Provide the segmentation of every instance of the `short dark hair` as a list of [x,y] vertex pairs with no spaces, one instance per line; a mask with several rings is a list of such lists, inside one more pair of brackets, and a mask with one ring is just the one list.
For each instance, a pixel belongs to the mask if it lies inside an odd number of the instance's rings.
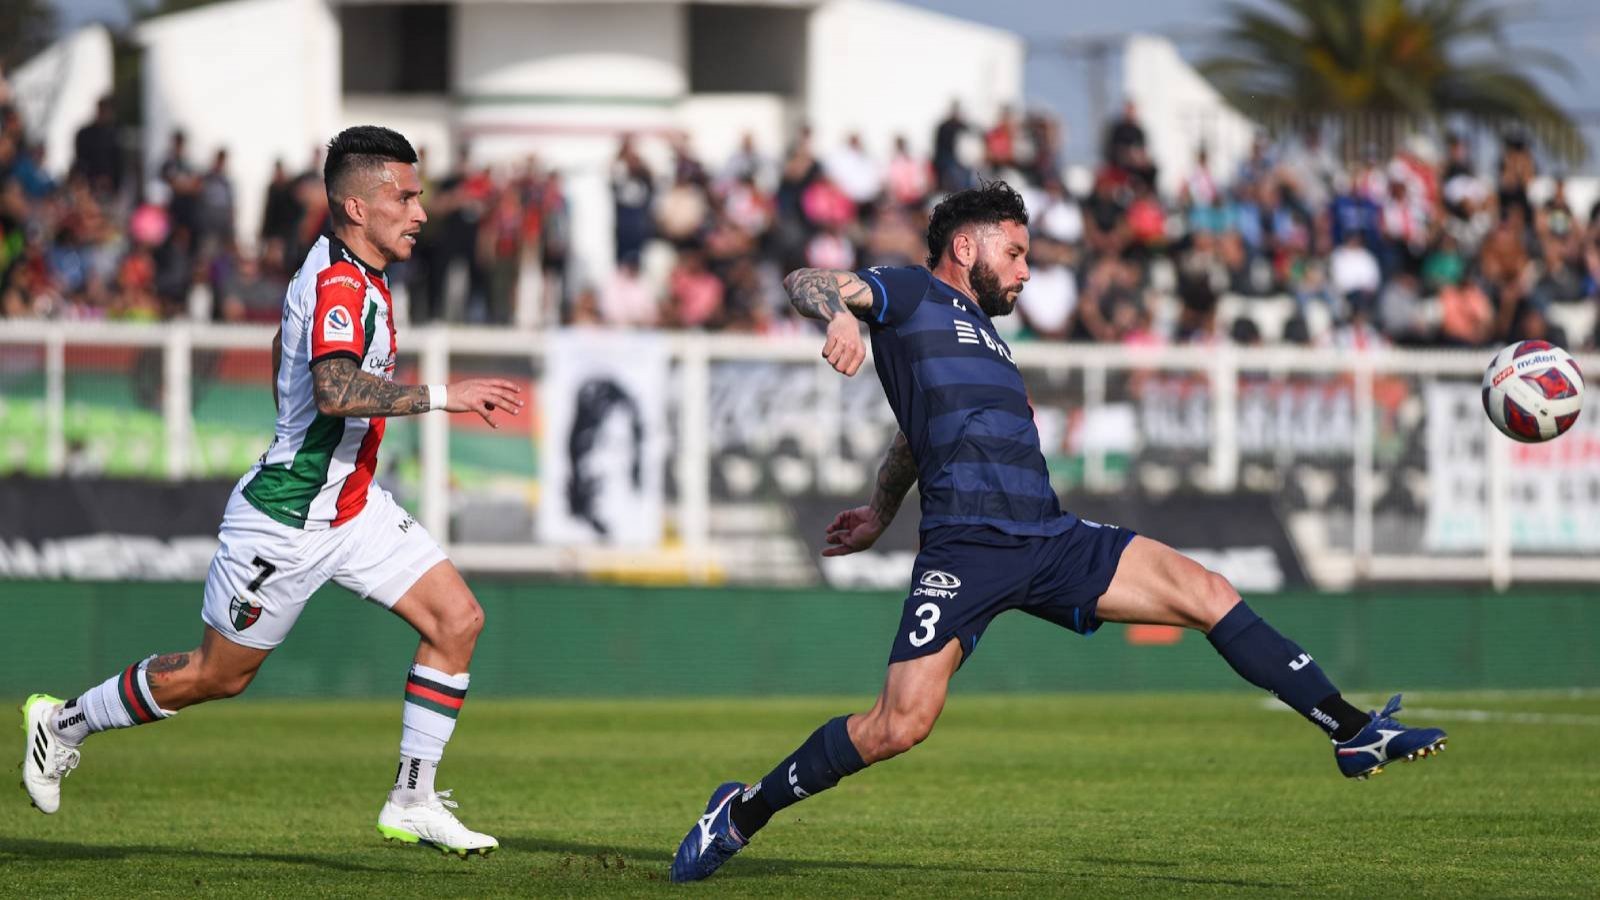
[[1014,222],[1025,227],[1028,223],[1028,215],[1022,197],[1004,181],[995,180],[980,183],[978,187],[952,193],[937,204],[931,215],[927,231],[928,268],[935,267],[953,234],[961,227],[974,224],[998,225],[1005,222]]
[[340,184],[352,174],[391,162],[414,164],[419,160],[413,146],[399,133],[381,126],[364,125],[347,128],[329,141],[324,166],[324,181],[329,197],[337,203]]

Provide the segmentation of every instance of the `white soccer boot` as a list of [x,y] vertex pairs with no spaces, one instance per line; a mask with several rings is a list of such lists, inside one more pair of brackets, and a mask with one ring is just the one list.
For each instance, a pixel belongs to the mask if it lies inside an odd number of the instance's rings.
[[447,854],[454,853],[465,859],[469,854],[487,855],[499,847],[497,838],[470,830],[461,823],[450,810],[459,805],[450,798],[451,791],[447,790],[429,794],[421,801],[402,805],[395,802],[392,795],[380,812],[376,829],[385,839],[431,846]]
[[76,746],[68,744],[57,735],[51,725],[51,720],[65,702],[46,694],[34,694],[29,697],[22,707],[26,740],[22,785],[28,794],[32,805],[45,814],[54,814],[60,806],[61,780],[79,764],[80,754]]

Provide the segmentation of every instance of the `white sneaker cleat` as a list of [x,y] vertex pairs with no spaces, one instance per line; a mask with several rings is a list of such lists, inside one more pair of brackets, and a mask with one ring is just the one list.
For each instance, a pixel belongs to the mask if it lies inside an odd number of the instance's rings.
[[21,708],[24,718],[26,741],[22,784],[35,808],[46,814],[53,814],[58,810],[60,803],[61,780],[81,762],[79,750],[61,739],[51,726],[50,720],[61,708],[64,701],[46,694],[35,694],[30,696]]
[[405,805],[397,804],[392,797],[383,806],[378,819],[377,830],[386,840],[420,844],[433,847],[447,854],[453,853],[465,859],[469,854],[488,855],[500,846],[496,838],[467,829],[450,810],[457,808],[458,804],[449,798],[451,792],[447,790],[427,795],[426,799]]

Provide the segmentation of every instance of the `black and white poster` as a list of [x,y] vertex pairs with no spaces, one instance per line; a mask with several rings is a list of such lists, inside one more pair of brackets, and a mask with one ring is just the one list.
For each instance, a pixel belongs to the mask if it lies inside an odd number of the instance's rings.
[[552,545],[654,547],[661,543],[663,515],[663,462],[667,445],[666,404],[670,358],[660,337],[649,334],[567,329],[552,332],[547,339],[546,371],[541,386],[541,404],[545,415],[540,464],[539,532],[542,540]]

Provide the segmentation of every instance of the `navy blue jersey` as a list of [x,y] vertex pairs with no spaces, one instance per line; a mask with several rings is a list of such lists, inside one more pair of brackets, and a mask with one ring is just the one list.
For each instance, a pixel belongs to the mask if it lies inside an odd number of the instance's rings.
[[1005,343],[996,336],[990,320],[976,303],[920,267],[873,267],[856,273],[872,288],[873,305],[865,320],[869,324],[876,371],[918,467],[922,511],[921,530],[950,525],[985,525],[1013,535],[1057,535],[1074,526],[1077,518],[1063,512],[1051,484],[1022,378]]

